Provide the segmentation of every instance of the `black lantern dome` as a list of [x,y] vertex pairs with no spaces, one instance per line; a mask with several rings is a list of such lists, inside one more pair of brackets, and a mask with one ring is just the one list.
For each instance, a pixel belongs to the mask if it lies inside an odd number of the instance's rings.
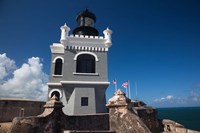
[[96,17],[95,14],[94,14],[86,9],[86,10],[81,12],[77,15],[76,20],[78,24],[78,28],[77,26],[73,31],[73,34],[76,35],[84,35],[93,36],[97,36],[99,35],[98,30],[94,28],[94,25],[96,21]]

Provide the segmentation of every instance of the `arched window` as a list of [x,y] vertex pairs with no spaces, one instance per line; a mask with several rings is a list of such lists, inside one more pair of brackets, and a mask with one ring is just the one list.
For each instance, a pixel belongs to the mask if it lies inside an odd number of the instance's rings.
[[55,69],[54,74],[57,75],[62,75],[62,62],[63,64],[62,59],[58,58],[57,60],[56,58],[55,65]]
[[53,89],[49,92],[49,96],[48,94],[49,98],[51,98],[55,95],[58,99],[58,100],[62,98],[62,92],[58,89]]
[[51,94],[51,98],[55,95],[56,96],[58,101],[60,101],[60,93],[57,91],[53,91]]
[[79,73],[95,73],[95,57],[93,55],[87,54],[82,54],[77,57],[76,72]]

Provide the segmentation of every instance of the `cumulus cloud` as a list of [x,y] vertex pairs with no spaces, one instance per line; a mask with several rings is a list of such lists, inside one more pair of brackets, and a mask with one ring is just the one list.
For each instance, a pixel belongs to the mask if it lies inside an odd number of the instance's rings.
[[5,53],[4,54],[0,54],[0,81],[2,82],[6,76],[7,76],[12,73],[12,71],[16,68],[15,61],[8,58]]
[[[0,70],[3,74],[0,78],[0,97],[15,98],[31,99],[40,100],[46,100],[47,96],[47,89],[48,89],[47,85],[48,79],[48,75],[43,72],[43,66],[39,57],[33,57],[28,59],[27,63],[25,63],[19,68],[17,68],[14,61],[6,56],[6,54],[0,54],[0,59],[1,64],[0,66]],[[11,75],[13,76],[8,76]]]

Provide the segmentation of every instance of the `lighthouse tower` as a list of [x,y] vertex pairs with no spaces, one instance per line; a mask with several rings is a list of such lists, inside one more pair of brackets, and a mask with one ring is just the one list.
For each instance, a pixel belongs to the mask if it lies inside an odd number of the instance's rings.
[[98,30],[94,27],[96,20],[96,16],[91,12],[86,9],[86,10],[79,13],[76,18],[78,25],[73,31],[72,35],[69,35],[70,28],[65,24],[61,27],[61,36],[60,43],[54,43],[50,46],[52,55],[51,65],[50,78],[48,85],[49,90],[48,97],[50,98],[55,94],[64,105],[63,111],[69,115],[80,114],[88,114],[101,113],[106,112],[105,103],[106,105],[105,92],[110,82],[108,82],[107,60],[107,56],[109,48],[112,45],[111,38],[112,31],[107,28],[107,29],[103,31],[104,36],[99,36]]

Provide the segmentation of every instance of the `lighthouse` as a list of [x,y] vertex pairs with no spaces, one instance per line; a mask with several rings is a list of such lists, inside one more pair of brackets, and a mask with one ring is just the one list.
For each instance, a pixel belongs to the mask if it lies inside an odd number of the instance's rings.
[[96,18],[95,14],[87,9],[82,11],[76,16],[77,26],[70,35],[70,28],[65,23],[61,28],[61,37],[59,43],[54,43],[50,45],[52,57],[51,60],[50,79],[48,83],[48,97],[50,98],[55,95],[63,102],[64,107],[63,112],[69,115],[82,114],[91,114],[102,113],[106,112],[105,103],[106,105],[106,98],[105,94],[106,90],[110,83],[108,80],[108,51],[112,44],[112,40],[111,36],[112,32],[108,27],[102,32],[104,36],[99,36],[99,31],[95,27]]

